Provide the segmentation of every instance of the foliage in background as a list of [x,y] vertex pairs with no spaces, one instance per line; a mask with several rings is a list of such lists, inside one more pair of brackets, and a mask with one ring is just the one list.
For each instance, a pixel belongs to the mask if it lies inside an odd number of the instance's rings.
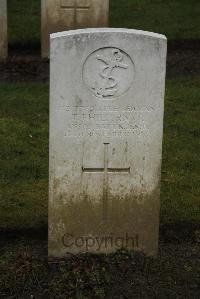
[[133,28],[143,30],[151,31],[164,34],[166,35],[168,39],[196,39],[200,38],[199,23],[200,0],[128,0],[123,1],[119,0],[111,0],[110,11],[111,20],[110,25],[114,27],[118,27]]
[[8,0],[8,31],[9,43],[13,48],[20,47],[32,48],[33,47],[40,47],[41,31],[41,0]]

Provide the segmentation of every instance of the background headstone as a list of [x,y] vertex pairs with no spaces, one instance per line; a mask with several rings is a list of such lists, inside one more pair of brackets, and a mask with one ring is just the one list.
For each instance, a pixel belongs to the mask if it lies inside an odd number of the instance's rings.
[[7,42],[8,44],[7,37],[7,0],[0,0],[0,59],[4,59],[7,58],[8,52],[8,47]]
[[102,27],[108,27],[109,5],[109,0],[42,0],[42,57],[49,57],[49,37],[50,33],[58,32],[73,29],[81,28]]
[[166,58],[166,38],[162,35],[135,30],[119,29],[85,29],[53,34],[51,38],[50,111],[50,181],[49,204],[49,256],[63,257],[66,253],[95,252],[93,253],[111,252],[122,246],[131,249],[141,250],[150,255],[156,254],[158,245],[160,174],[162,151],[163,117]]

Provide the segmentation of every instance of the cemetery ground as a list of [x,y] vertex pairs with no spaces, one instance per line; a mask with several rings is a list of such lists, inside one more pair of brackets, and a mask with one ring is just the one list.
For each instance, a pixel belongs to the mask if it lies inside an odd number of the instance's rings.
[[110,256],[85,256],[73,257],[67,262],[56,263],[48,265],[47,258],[47,225],[48,171],[48,83],[0,83],[1,143],[1,175],[0,228],[1,234],[0,243],[1,247],[0,252],[0,291],[1,297],[10,298],[30,298],[31,294],[37,298],[57,297],[65,298],[198,298],[199,294],[198,286],[200,269],[199,257],[200,241],[200,228],[198,224],[200,216],[199,201],[199,155],[198,151],[199,135],[199,104],[200,90],[199,83],[200,75],[171,78],[167,80],[163,156],[161,199],[161,222],[159,254],[157,258],[146,258],[139,254],[122,250]]
[[[199,298],[200,270],[200,176],[199,168],[200,108],[200,39],[197,18],[200,3],[194,0],[156,1],[141,0],[111,1],[111,26],[140,28],[166,34],[169,38],[169,45],[166,88],[161,195],[160,237],[158,258],[145,258],[142,254],[120,250],[115,254],[107,256],[95,256],[91,255],[73,256],[68,261],[58,261],[48,264],[47,257],[48,159],[48,77],[49,67],[47,61],[41,61],[39,55],[39,1],[29,1],[29,10],[33,27],[25,27],[29,17],[24,0],[13,0],[9,10],[10,18],[10,56],[7,62],[0,64],[0,176],[1,183],[0,204],[0,298],[7,298],[129,298]],[[21,17],[19,12],[26,17]]]

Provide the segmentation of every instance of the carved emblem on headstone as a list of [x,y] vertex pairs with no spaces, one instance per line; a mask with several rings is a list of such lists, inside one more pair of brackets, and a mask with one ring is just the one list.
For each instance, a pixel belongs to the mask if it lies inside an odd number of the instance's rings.
[[114,49],[112,52],[112,56],[108,57],[97,55],[96,59],[105,63],[105,65],[99,73],[100,77],[102,78],[100,82],[100,79],[99,82],[95,81],[93,88],[96,96],[101,98],[113,96],[116,94],[118,87],[118,83],[116,78],[112,76],[112,71],[113,73],[114,68],[121,68],[128,69],[128,65],[122,63],[124,54],[118,49]]
[[[86,84],[89,88],[92,93],[97,97],[101,99],[111,99],[119,96],[123,94],[129,89],[133,82],[134,74],[134,65],[131,59],[128,54],[121,50],[117,48],[103,48],[96,51],[89,56],[86,61],[83,70],[83,78]],[[91,78],[91,68],[94,75]]]

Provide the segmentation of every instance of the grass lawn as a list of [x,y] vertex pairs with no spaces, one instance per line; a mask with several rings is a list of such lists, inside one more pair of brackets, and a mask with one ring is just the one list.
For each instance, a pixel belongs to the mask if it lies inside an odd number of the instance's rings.
[[[110,27],[121,27],[132,28],[156,32],[165,34],[170,39],[200,39],[199,21],[200,0],[127,0],[123,1],[119,0],[110,0]],[[40,4],[41,0],[8,0],[8,14],[9,42],[11,46],[35,46],[39,47],[40,41],[40,23],[41,13]]]
[[[140,254],[129,252],[123,250],[109,256],[73,256],[72,259],[48,264],[47,253],[48,181],[48,118],[49,114],[48,93],[48,84],[35,82],[15,83],[0,83],[0,231],[1,235],[0,242],[0,298],[62,298],[77,299],[106,298],[110,299],[129,298],[199,298],[198,284],[200,279],[200,265],[199,261],[200,243],[200,228],[193,230],[190,237],[184,230],[179,239],[178,223],[186,227],[200,222],[200,110],[200,75],[188,77],[180,77],[166,80],[166,88],[161,197],[161,211],[160,224],[169,227],[167,235],[160,239],[158,258],[146,258]],[[110,0],[110,26],[133,28],[163,33],[171,40],[180,39],[200,39],[199,20],[200,0]],[[8,0],[9,43],[11,47],[40,48],[40,0]],[[178,228],[173,235],[169,223]]]
[[168,80],[167,85],[165,103],[165,107],[163,156],[162,178],[161,199],[161,223],[177,222],[200,222],[200,154],[200,100],[200,79],[199,77],[187,78]]
[[48,170],[48,89],[47,85],[39,84],[7,84],[0,87],[0,158],[0,177],[1,183],[0,206],[0,229],[8,229],[35,228],[47,226],[47,200]]
[[[10,230],[47,228],[48,169],[48,85],[40,83],[18,83],[8,84],[0,84],[0,182],[1,186],[0,203],[0,229]],[[199,169],[200,161],[200,148],[199,144],[200,130],[200,101],[199,103],[200,93],[199,77],[172,79],[167,81],[165,117],[164,143],[162,177],[161,200],[161,224],[172,223],[197,223],[200,219],[200,173]]]

